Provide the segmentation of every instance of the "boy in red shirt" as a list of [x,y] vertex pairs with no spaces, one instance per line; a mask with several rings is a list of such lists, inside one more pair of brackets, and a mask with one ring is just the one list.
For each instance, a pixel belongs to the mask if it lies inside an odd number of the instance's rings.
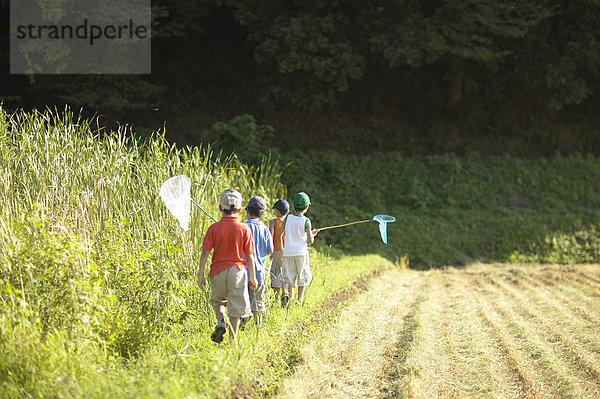
[[[257,289],[257,283],[253,259],[254,245],[250,228],[241,221],[238,216],[242,207],[242,196],[237,190],[229,189],[221,193],[219,208],[223,214],[220,221],[209,226],[203,241],[198,274],[198,282],[200,289],[204,290],[206,283],[204,271],[210,251],[214,249],[209,275],[211,287],[210,303],[213,308],[218,323],[210,338],[216,343],[222,342],[224,333],[227,329],[225,321],[225,306],[229,319],[229,333],[231,340],[235,342],[241,318],[251,316],[250,303],[247,287],[249,285],[251,289]],[[248,265],[248,275],[246,271],[246,261]]]

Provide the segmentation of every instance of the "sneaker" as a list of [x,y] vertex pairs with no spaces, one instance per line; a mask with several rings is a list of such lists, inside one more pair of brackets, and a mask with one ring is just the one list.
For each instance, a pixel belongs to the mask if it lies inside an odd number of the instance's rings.
[[281,306],[283,307],[287,307],[287,304],[288,306],[290,300],[290,296],[287,294],[283,294],[281,297]]
[[220,321],[215,328],[214,332],[211,335],[211,340],[217,343],[221,343],[223,341],[223,337],[227,329],[224,321]]

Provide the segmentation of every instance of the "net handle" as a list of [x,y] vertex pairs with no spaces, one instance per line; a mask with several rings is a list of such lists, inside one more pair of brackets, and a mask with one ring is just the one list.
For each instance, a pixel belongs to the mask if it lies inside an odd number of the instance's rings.
[[321,231],[336,228],[348,226],[356,224],[370,222],[374,220],[372,219],[367,219],[369,220],[364,220],[352,222],[349,223],[332,226],[322,227],[324,228],[319,228],[316,230]]
[[196,205],[199,208],[211,219],[216,223],[218,221],[213,217],[197,203],[194,199],[190,197],[192,203]]

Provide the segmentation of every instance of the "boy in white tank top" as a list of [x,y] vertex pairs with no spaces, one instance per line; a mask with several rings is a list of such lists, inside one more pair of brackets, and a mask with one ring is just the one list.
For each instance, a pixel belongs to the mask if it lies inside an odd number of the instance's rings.
[[[286,307],[293,295],[293,287],[298,286],[298,301],[302,302],[305,288],[311,281],[312,275],[310,270],[308,245],[313,243],[318,230],[312,228],[311,221],[304,215],[307,211],[311,203],[307,193],[301,192],[294,197],[293,202],[294,209],[293,213],[289,213],[278,232],[276,239],[283,251],[279,252],[282,260],[282,272],[281,279],[283,283],[283,292],[281,298],[281,305]],[[285,232],[285,244],[283,238],[283,232]]]

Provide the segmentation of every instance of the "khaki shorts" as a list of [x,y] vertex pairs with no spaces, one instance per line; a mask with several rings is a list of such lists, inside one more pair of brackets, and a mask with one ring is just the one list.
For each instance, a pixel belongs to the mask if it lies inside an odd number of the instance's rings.
[[248,283],[246,269],[242,269],[232,266],[218,274],[210,277],[211,290],[210,297],[210,302],[211,306],[216,307],[223,305],[227,306],[227,313],[229,317],[249,317],[251,314],[250,307],[250,303],[247,286]]
[[281,273],[282,275],[282,261],[280,258],[280,253],[279,251],[273,252],[272,256],[271,271],[277,278],[271,277],[271,288],[282,288]]
[[303,287],[308,285],[312,279],[309,263],[309,255],[289,256],[283,256],[282,273],[282,281],[293,286]]
[[266,308],[264,300],[264,293],[266,285],[264,281],[258,284],[258,288],[255,290],[251,290],[249,286],[248,287],[250,302],[252,312],[265,312]]

